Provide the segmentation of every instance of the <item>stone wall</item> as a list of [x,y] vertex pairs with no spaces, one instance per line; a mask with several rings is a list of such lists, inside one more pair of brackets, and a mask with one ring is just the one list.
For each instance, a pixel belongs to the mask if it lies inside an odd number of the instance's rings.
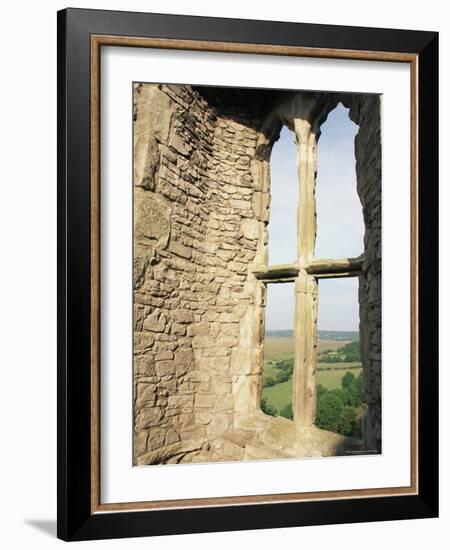
[[365,259],[363,273],[359,279],[360,329],[361,352],[364,371],[366,399],[368,407],[363,424],[363,434],[367,447],[381,452],[381,410],[382,390],[381,342],[382,332],[381,323],[382,315],[381,311],[382,213],[381,193],[382,165],[380,97],[375,95],[353,95],[349,102],[350,110],[349,116],[360,126],[355,139],[355,149],[357,184],[357,189],[363,208],[365,229],[364,244],[364,253]]
[[[177,461],[208,449],[220,435],[232,427],[236,413],[247,415],[259,400],[260,375],[252,385],[250,381],[255,364],[261,373],[263,328],[261,324],[263,301],[262,285],[248,281],[249,266],[262,251],[264,225],[261,221],[263,206],[268,201],[255,186],[255,151],[258,137],[253,122],[237,109],[222,109],[220,115],[200,94],[189,87],[137,85],[135,89],[135,246],[134,267],[135,303],[135,428],[134,457],[137,464],[170,460]],[[250,385],[255,397],[253,404],[245,398]],[[219,448],[224,442],[216,441]]]
[[[273,439],[273,423],[259,409],[263,360],[265,286],[252,275],[254,267],[267,262],[267,229],[269,202],[269,164],[271,148],[282,126],[276,108],[286,94],[205,90],[184,86],[136,84],[134,92],[134,352],[134,464],[144,464],[301,455],[290,420],[272,419],[291,435],[284,448]],[[379,394],[371,387],[379,383],[379,349],[367,342],[379,343],[378,286],[380,209],[374,209],[365,206],[367,273],[361,277],[360,293],[362,337],[371,408],[365,422],[371,443],[376,441],[379,428]],[[358,102],[357,96],[350,98],[352,115],[362,128],[356,142],[358,189],[364,206],[373,200],[379,186],[376,153],[366,151],[365,144],[379,138],[372,129],[377,109]],[[326,440],[331,455],[341,443],[333,433]],[[298,450],[290,455],[293,437]],[[304,445],[305,456],[311,455]]]

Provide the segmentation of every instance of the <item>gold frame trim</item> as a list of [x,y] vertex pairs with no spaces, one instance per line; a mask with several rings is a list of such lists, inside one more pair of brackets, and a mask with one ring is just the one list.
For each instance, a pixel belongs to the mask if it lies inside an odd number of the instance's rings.
[[[349,498],[359,498],[414,495],[418,495],[418,188],[418,121],[417,117],[418,99],[418,54],[335,49],[188,40],[132,37],[108,35],[91,35],[90,98],[91,126],[90,130],[91,146],[90,174],[91,182],[91,419],[91,513],[117,512],[124,511],[203,507],[326,500],[337,500]],[[139,47],[214,52],[241,53],[253,54],[399,62],[410,64],[411,114],[410,118],[411,138],[411,213],[410,217],[411,229],[411,436],[411,452],[410,456],[411,484],[406,487],[275,494],[134,502],[101,504],[100,493],[100,83],[100,46]]]

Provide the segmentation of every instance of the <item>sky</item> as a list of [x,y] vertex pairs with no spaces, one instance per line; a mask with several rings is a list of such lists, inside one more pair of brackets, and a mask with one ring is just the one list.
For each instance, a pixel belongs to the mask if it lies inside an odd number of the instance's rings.
[[[330,113],[322,128],[318,145],[318,166],[316,190],[318,228],[315,253],[316,258],[356,257],[363,252],[364,225],[361,206],[356,190],[354,138],[359,128],[348,118],[348,111],[341,104]],[[271,199],[269,229],[269,265],[292,262],[296,260],[297,251],[296,232],[296,215],[298,200],[298,181],[296,159],[296,146],[293,142],[294,134],[285,127],[273,149],[271,159]],[[323,280],[319,281],[319,301],[318,330],[358,330],[359,319],[357,294],[358,290],[358,278]],[[294,284],[268,284],[268,295],[266,311],[266,330],[292,329],[294,313]]]

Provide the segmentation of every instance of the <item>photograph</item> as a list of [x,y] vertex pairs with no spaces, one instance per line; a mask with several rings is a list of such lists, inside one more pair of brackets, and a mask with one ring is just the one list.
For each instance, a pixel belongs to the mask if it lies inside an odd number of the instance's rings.
[[237,550],[309,547],[339,550],[422,549],[450,538],[449,456],[450,370],[445,364],[445,338],[450,329],[445,303],[450,299],[448,252],[450,184],[450,163],[445,162],[450,140],[445,124],[450,110],[450,35],[445,2],[407,5],[381,0],[369,7],[360,2],[248,2],[79,0],[70,8],[61,0],[39,3],[26,0],[3,8],[2,121],[2,258],[3,365],[2,546],[7,549],[53,550],[65,543],[83,542],[82,549]]
[[382,171],[382,94],[303,90],[286,90],[133,82],[133,213],[133,391],[133,466],[368,455],[382,453],[381,271]]
[[437,453],[437,217],[437,145],[438,35],[435,31],[306,22],[68,8],[58,12],[58,537],[66,541],[292,527],[436,517],[438,512]]

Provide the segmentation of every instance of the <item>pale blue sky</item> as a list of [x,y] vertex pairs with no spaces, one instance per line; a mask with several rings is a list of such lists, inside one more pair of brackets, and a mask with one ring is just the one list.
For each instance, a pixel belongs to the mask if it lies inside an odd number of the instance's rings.
[[[318,148],[318,167],[316,192],[318,229],[315,256],[321,258],[355,257],[362,253],[364,229],[361,205],[356,190],[354,139],[358,128],[348,117],[348,111],[340,104],[328,117],[327,121],[322,125]],[[284,127],[279,140],[274,146],[271,159],[271,204],[269,228],[269,265],[295,261],[297,252],[296,233],[296,213],[298,201],[298,183],[296,161],[296,147],[293,142],[294,134]],[[359,319],[357,298],[358,286],[357,278],[322,280],[319,284],[319,311],[318,330],[358,330]],[[266,330],[289,329],[293,328],[294,294],[293,284],[270,284],[268,288],[268,298],[266,312]]]

